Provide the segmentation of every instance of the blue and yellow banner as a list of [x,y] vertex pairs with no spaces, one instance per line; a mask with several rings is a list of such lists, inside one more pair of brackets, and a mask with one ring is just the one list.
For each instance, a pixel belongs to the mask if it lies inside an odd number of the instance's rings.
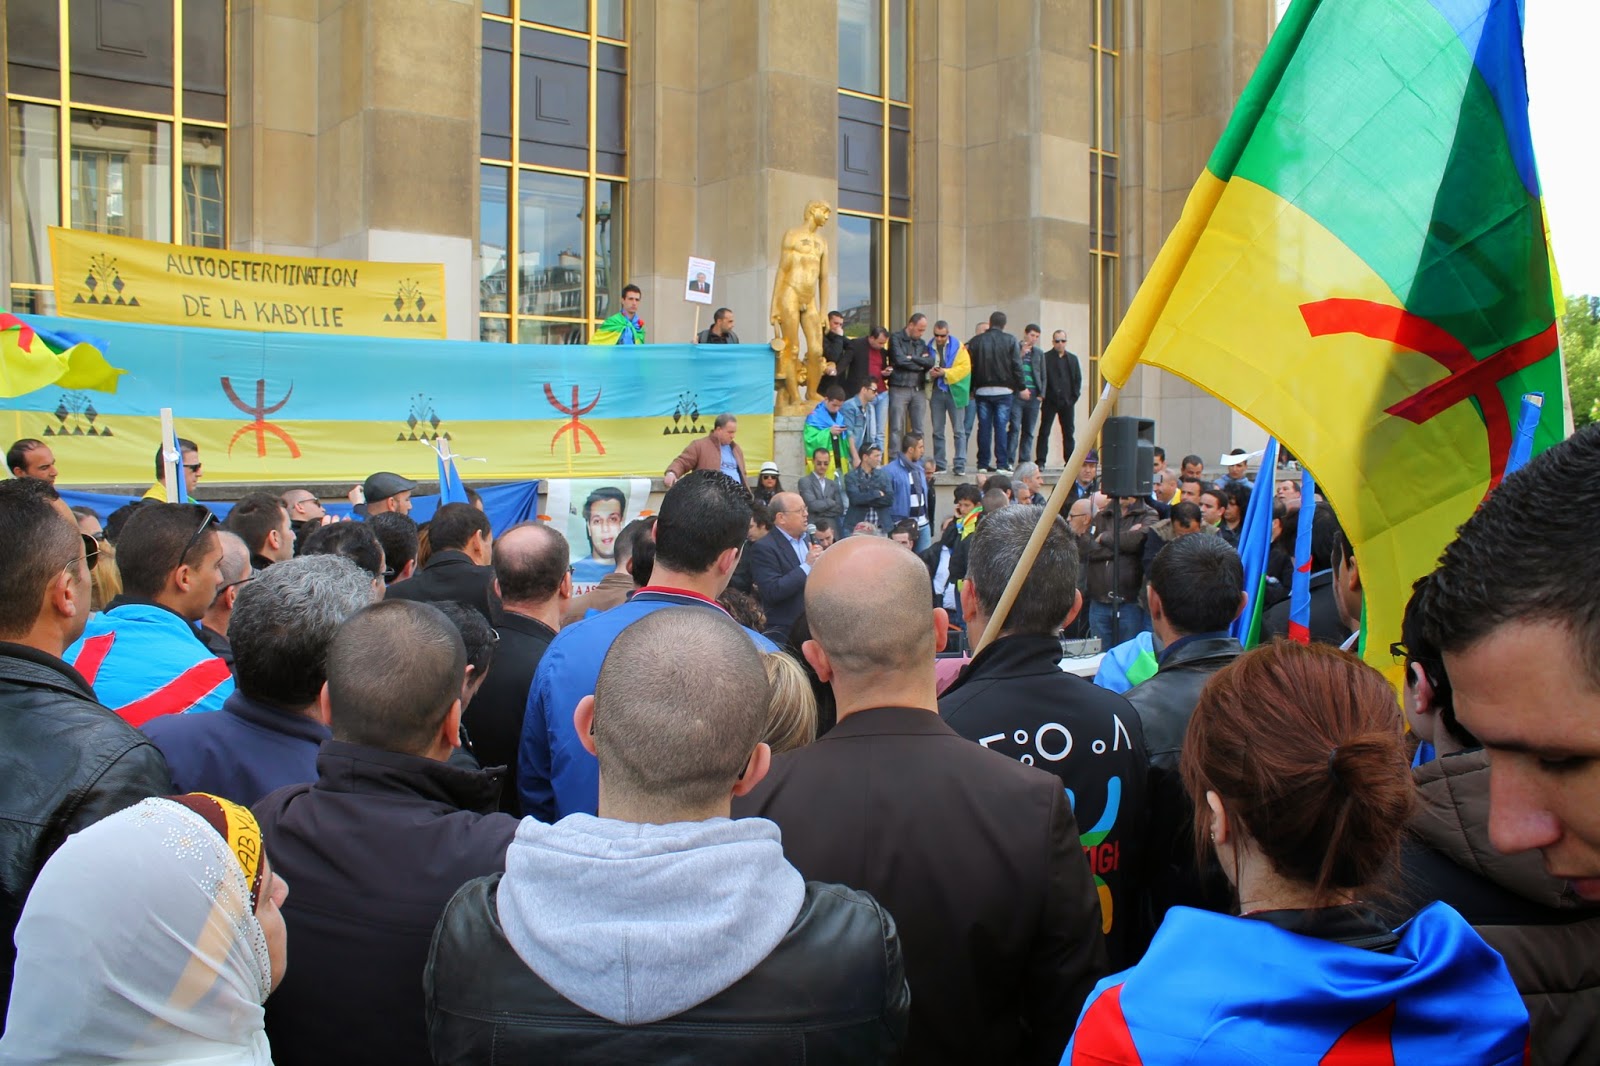
[[[115,393],[50,386],[0,401],[0,436],[40,438],[54,450],[63,484],[134,484],[152,481],[161,407],[172,407],[180,434],[201,446],[205,479],[217,482],[359,480],[380,469],[430,481],[437,473],[437,455],[426,444],[446,438],[465,479],[656,477],[694,438],[707,434],[718,412],[734,412],[748,465],[772,458],[773,355],[765,345],[720,346],[711,351],[686,344],[619,347],[514,345],[450,341],[410,341],[99,323],[93,328],[108,363],[123,371]],[[74,324],[53,317],[22,316],[33,328],[57,332]]]

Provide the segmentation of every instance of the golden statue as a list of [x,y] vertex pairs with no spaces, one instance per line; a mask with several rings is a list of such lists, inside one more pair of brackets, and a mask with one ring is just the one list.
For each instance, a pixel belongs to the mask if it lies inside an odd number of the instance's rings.
[[[800,400],[799,386],[803,381],[813,391],[824,372],[822,338],[826,321],[824,307],[827,247],[819,232],[831,217],[831,205],[816,199],[805,205],[804,224],[787,230],[782,239],[779,266],[772,297],[770,320],[777,333],[770,346],[778,353],[777,364],[778,414],[806,414],[811,407]],[[800,340],[803,332],[806,343],[806,360],[803,377],[800,365]]]

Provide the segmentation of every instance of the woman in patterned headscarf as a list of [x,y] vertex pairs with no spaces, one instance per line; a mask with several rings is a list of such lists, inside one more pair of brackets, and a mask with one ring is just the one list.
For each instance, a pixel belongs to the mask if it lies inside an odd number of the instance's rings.
[[134,1062],[220,1066],[271,1066],[271,1054],[264,1028],[264,1003],[286,968],[286,931],[279,909],[289,889],[270,869],[256,821],[247,809],[209,795],[146,799],[70,837],[44,867],[30,895],[16,931],[18,954],[13,991],[0,1051],[4,1066],[65,1062],[95,1064]]

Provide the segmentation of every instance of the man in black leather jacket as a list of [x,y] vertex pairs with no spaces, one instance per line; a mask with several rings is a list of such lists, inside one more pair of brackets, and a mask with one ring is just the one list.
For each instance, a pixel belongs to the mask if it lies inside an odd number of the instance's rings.
[[929,372],[934,369],[936,361],[923,338],[927,325],[926,315],[916,312],[909,318],[905,329],[890,336],[889,415],[889,439],[896,440],[906,432],[927,434],[928,430],[928,401],[925,390]]
[[525,818],[506,855],[506,873],[469,881],[450,903],[438,925],[424,982],[430,1049],[436,1066],[507,1062],[723,1064],[760,1062],[877,1063],[896,1062],[908,1027],[909,997],[894,920],[868,895],[842,886],[807,882],[785,858],[776,825],[762,818],[728,819],[732,798],[752,790],[766,774],[772,757],[762,738],[768,693],[761,656],[742,629],[719,611],[667,607],[624,629],[606,655],[594,693],[578,702],[576,732],[599,761],[599,817],[574,814],[552,825]]
[[67,508],[46,481],[16,480],[0,484],[0,576],[0,938],[0,1030],[9,998],[15,957],[13,933],[24,902],[42,866],[68,835],[147,797],[172,791],[165,760],[152,744],[96,700],[91,687],[60,656],[83,632],[89,615],[90,579],[86,544]]
[[1179,773],[1179,760],[1189,720],[1208,679],[1243,653],[1240,643],[1227,632],[1247,603],[1242,565],[1237,552],[1217,536],[1194,535],[1176,538],[1158,553],[1150,566],[1148,596],[1153,634],[1159,648],[1157,673],[1125,694],[1138,712],[1150,758],[1151,899],[1153,924],[1158,925],[1164,912],[1174,905],[1221,907],[1228,901],[1226,883],[1201,886],[1195,871],[1192,810]]

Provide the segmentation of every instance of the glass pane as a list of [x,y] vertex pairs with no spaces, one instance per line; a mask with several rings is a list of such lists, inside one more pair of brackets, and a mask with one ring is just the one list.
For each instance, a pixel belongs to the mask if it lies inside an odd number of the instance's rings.
[[585,318],[583,297],[584,213],[584,179],[525,171],[519,174],[517,226],[519,255],[516,308],[520,313],[563,318]]
[[529,319],[522,319],[518,321],[517,342],[525,344],[586,344],[585,327],[582,323],[553,322]]
[[617,46],[601,44],[597,48],[596,107],[596,167],[601,173],[625,174],[626,130],[626,66],[627,50]]
[[1109,152],[1117,151],[1116,111],[1116,83],[1117,63],[1108,56],[1100,56],[1098,63],[1100,70],[1100,88],[1099,95],[1101,148]]
[[588,44],[584,40],[531,29],[521,30],[521,68],[519,116],[522,161],[547,166],[581,170],[588,168]]
[[598,0],[598,33],[602,36],[620,40],[625,39],[624,10],[624,0]]
[[1101,184],[1099,178],[1101,156],[1092,150],[1089,155],[1090,166],[1089,211],[1090,249],[1100,249],[1100,192]]
[[482,41],[480,83],[481,129],[480,153],[483,157],[509,160],[511,156],[512,29],[506,24],[484,19],[482,27]]
[[59,0],[6,0],[5,13],[9,92],[51,98],[60,98],[59,63]]
[[227,17],[225,0],[183,0],[183,62],[184,114],[188,117],[221,122],[227,120],[226,100],[227,86]]
[[506,313],[510,308],[507,249],[509,241],[508,188],[508,170],[502,167],[480,166],[479,274],[480,296],[479,304],[481,312]]
[[881,62],[881,0],[839,0],[839,85],[843,88],[875,95],[882,95]]
[[625,231],[625,183],[601,180],[596,183],[597,194],[594,241],[595,271],[595,318],[603,319],[620,309],[621,288],[626,282],[626,265],[623,242]]
[[891,129],[889,148],[889,192],[891,197],[905,199],[910,197],[910,166],[911,140],[909,131]]
[[1101,46],[1107,49],[1115,50],[1120,48],[1117,31],[1117,0],[1100,0],[1101,22]]
[[889,227],[889,290],[890,294],[889,323],[903,323],[909,319],[911,302],[911,280],[909,243],[910,225],[906,223],[890,222]]
[[7,111],[10,153],[10,275],[12,282],[47,283],[51,281],[48,227],[60,224],[60,193],[58,108],[14,102]]
[[907,0],[888,0],[889,8],[889,79],[888,92],[891,99],[905,102],[908,98],[908,87],[907,68],[908,46]]
[[172,0],[120,0],[116,3],[104,2],[93,5],[94,14],[72,19],[69,28],[72,98],[74,102],[169,114],[173,111],[174,15]]
[[511,13],[511,0],[484,0],[483,7],[483,13],[510,17]]
[[878,221],[849,215],[839,215],[837,219],[838,293],[834,305],[844,315],[846,335],[853,337],[865,335],[871,326],[883,322],[876,303],[877,281]]
[[879,213],[883,211],[884,182],[883,165],[883,114],[881,105],[842,95],[839,99],[838,135],[839,139],[837,180],[840,206],[847,209]]
[[170,123],[74,110],[71,125],[70,186],[70,223],[73,228],[160,241],[172,240],[172,128]]
[[1103,237],[1102,246],[1105,251],[1117,251],[1118,223],[1118,188],[1117,179],[1112,175],[1102,175],[1100,180],[1101,184],[1101,204]]
[[10,311],[16,314],[29,314],[52,315],[56,312],[53,291],[48,289],[36,290],[13,288],[11,292]]
[[480,316],[479,323],[480,335],[479,340],[485,342],[500,343],[509,342],[510,321],[506,318],[498,318],[486,316]]
[[184,134],[182,170],[184,214],[184,244],[220,249],[226,246],[225,233],[226,200],[224,195],[225,131],[207,128],[187,127]]
[[588,0],[523,0],[522,15],[523,20],[579,31],[587,31]]

